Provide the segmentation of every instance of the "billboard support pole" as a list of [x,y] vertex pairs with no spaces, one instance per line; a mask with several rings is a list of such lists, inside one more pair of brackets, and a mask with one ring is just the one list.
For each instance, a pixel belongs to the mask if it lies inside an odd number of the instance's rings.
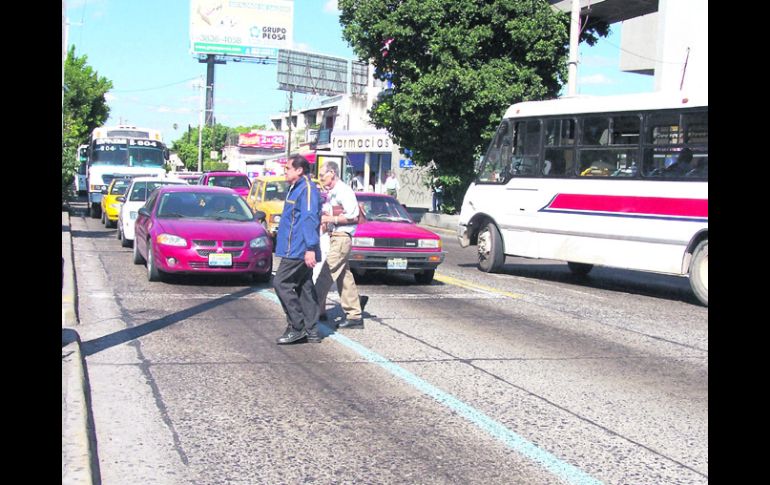
[[207,87],[206,92],[206,114],[205,118],[206,126],[210,127],[213,126],[213,113],[214,91],[215,58],[214,54],[207,54],[207,79],[206,83]]
[[291,129],[293,102],[293,91],[289,91],[289,96],[288,121],[288,134],[286,147],[287,147],[286,155],[287,159],[290,157],[291,151],[291,137],[292,129]]

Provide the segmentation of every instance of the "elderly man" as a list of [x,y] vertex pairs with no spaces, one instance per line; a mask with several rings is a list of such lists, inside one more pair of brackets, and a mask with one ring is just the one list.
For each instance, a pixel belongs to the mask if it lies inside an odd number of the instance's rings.
[[327,201],[333,210],[331,214],[322,214],[320,223],[326,223],[330,238],[330,245],[325,262],[315,286],[320,308],[321,320],[324,320],[326,299],[332,283],[336,281],[342,307],[346,316],[346,320],[339,324],[337,328],[364,328],[364,323],[362,313],[367,297],[360,298],[353,276],[349,268],[349,260],[352,244],[352,236],[358,220],[359,208],[355,194],[351,187],[340,181],[339,177],[340,169],[336,162],[327,162],[319,173],[320,182],[328,192]]

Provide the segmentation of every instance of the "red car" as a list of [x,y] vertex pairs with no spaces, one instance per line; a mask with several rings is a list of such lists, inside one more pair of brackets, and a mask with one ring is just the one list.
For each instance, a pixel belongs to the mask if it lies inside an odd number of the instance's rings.
[[159,281],[165,273],[245,274],[260,282],[268,282],[271,276],[273,243],[260,222],[265,213],[254,214],[239,194],[228,188],[193,185],[166,185],[159,188],[152,193],[146,203],[138,212],[135,228],[133,259],[135,264],[146,263],[149,281]]
[[215,186],[232,188],[241,196],[245,199],[248,195],[251,186],[251,182],[246,173],[231,171],[213,171],[202,174],[197,184],[208,186]]
[[439,235],[418,225],[413,221],[404,207],[392,196],[381,194],[356,192],[356,197],[367,221],[357,225],[352,242],[352,247],[349,263],[352,271],[359,276],[370,271],[413,273],[417,283],[428,284],[433,280],[435,270],[444,259],[445,253],[442,249],[442,242]]

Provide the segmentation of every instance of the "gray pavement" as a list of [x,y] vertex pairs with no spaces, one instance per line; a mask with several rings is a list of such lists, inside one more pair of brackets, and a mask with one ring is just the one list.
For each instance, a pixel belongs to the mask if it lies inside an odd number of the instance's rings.
[[78,322],[76,310],[76,291],[70,220],[69,212],[62,210],[62,217],[62,485],[88,485],[100,483],[93,422],[90,412],[90,394],[84,358],[81,353],[81,341],[77,330]]
[[[101,484],[94,425],[90,407],[90,391],[86,363],[81,351],[81,341],[77,330],[79,323],[77,312],[77,291],[74,268],[70,214],[68,210],[62,210],[62,485],[97,485]],[[410,214],[421,225],[452,230],[456,229],[459,216],[432,213],[417,209],[411,209]]]

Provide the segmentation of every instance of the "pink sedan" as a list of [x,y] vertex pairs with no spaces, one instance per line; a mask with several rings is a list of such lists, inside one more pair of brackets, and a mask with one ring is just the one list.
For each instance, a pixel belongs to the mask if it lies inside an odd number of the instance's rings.
[[146,263],[149,281],[159,281],[165,273],[249,274],[256,282],[269,282],[272,269],[272,242],[260,222],[265,213],[254,214],[237,192],[229,188],[194,185],[168,185],[159,188],[151,194],[146,203],[139,211],[135,226],[133,260],[135,264]]
[[379,271],[412,273],[419,284],[428,284],[433,280],[436,267],[444,260],[445,253],[442,249],[442,242],[439,235],[416,224],[405,209],[396,199],[389,195],[357,192],[356,196],[359,203],[359,207],[363,208],[366,222],[358,225],[354,234],[349,264],[354,274],[361,275],[370,271]]

